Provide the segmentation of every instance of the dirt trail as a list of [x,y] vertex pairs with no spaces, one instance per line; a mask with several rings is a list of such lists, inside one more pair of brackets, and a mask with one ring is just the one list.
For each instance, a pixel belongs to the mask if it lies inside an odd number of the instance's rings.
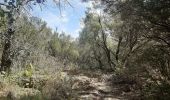
[[113,87],[111,84],[111,80],[112,76],[111,74],[97,74],[99,75],[92,73],[83,73],[79,72],[81,73],[69,72],[63,72],[66,73],[73,78],[74,82],[74,84],[72,88],[78,92],[78,96],[80,97],[80,100],[128,100],[126,99],[119,95],[121,94],[117,87]]

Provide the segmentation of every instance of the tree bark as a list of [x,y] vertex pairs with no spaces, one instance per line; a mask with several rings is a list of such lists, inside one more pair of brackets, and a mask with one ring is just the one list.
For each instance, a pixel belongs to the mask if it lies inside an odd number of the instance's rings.
[[116,63],[112,62],[111,56],[111,52],[107,45],[107,38],[103,29],[103,28],[100,17],[99,18],[99,23],[101,28],[102,36],[103,42],[102,40],[103,44],[103,48],[105,52],[107,57],[108,63],[110,67],[114,72],[115,69],[115,64]]
[[7,22],[8,26],[7,28],[8,28],[6,33],[5,34],[4,47],[2,55],[1,64],[1,66],[0,71],[4,71],[9,73],[10,71],[10,70],[12,63],[12,58],[11,45],[12,37],[14,33],[13,24],[14,21],[13,16],[13,8],[11,5],[9,9],[10,10],[7,14],[8,24]]
[[122,40],[122,36],[119,36],[118,47],[117,45],[116,56],[116,61],[118,62],[119,61],[119,57],[120,47]]

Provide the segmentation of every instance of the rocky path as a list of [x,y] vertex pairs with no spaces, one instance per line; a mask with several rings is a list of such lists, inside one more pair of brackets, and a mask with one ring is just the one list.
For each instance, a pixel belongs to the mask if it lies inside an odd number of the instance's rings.
[[78,92],[78,96],[80,97],[80,100],[127,100],[120,96],[121,93],[118,90],[118,88],[114,87],[111,85],[111,81],[112,75],[110,74],[100,74],[100,72],[97,76],[97,74],[90,73],[90,74],[85,73],[87,74],[81,73],[73,73],[75,72],[71,73],[67,72],[67,74],[71,75],[74,81],[74,84],[72,88],[76,91]]

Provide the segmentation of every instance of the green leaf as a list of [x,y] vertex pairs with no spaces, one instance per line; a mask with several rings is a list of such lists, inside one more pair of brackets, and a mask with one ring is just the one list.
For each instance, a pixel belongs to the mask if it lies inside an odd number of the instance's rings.
[[4,11],[0,8],[0,17],[4,17],[5,15]]

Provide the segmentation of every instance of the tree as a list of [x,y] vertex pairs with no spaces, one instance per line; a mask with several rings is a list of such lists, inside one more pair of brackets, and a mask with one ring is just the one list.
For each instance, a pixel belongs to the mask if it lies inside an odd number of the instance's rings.
[[[11,44],[12,38],[15,32],[14,25],[14,21],[17,19],[15,18],[14,17],[19,15],[21,10],[22,9],[24,5],[30,5],[31,2],[32,4],[32,2],[41,4],[45,2],[45,0],[4,0],[4,2],[0,3],[0,6],[5,6],[6,8],[4,9],[0,8],[0,15],[3,16],[4,16],[5,13],[7,16],[7,31],[5,33],[4,47],[2,55],[1,64],[0,72],[1,71],[11,72],[10,71],[10,69],[12,62]],[[59,2],[55,2],[58,3],[60,6],[61,1],[60,3],[60,0],[59,1]]]
[[[104,16],[101,15],[97,13],[93,13],[93,12],[89,10],[86,14],[86,18],[84,20],[85,27],[83,28],[82,32],[80,32],[79,42],[81,47],[83,46],[85,48],[82,50],[88,50],[87,53],[79,53],[81,54],[85,54],[83,55],[87,57],[83,57],[85,61],[83,62],[89,62],[88,59],[94,59],[92,60],[91,61],[91,65],[98,67],[100,67],[100,69],[109,69],[116,70],[114,69],[115,65],[114,59],[114,53],[111,48],[114,46],[111,46],[110,48],[109,43],[110,33],[108,33],[109,29],[108,29],[106,24],[104,22],[106,21]],[[79,52],[83,52],[85,51],[81,51]],[[105,68],[102,67],[106,66],[105,67]],[[88,65],[90,65],[89,63]]]
[[66,35],[66,33],[62,32],[61,34],[57,33],[55,33],[49,43],[49,47],[50,55],[55,57],[59,59],[60,59],[61,62],[62,60],[65,65],[69,63],[74,63],[78,62],[76,61],[79,56],[78,49],[76,43],[71,37],[70,35]]
[[[169,81],[169,75],[168,73],[170,68],[169,63],[170,62],[169,55],[170,54],[169,49],[170,51],[169,42],[169,34],[170,36],[169,27],[170,22],[169,18],[170,14],[169,9],[170,1],[168,0],[160,1],[162,0],[115,0],[117,1],[109,0],[102,0],[102,4],[106,5],[104,11],[111,15],[113,19],[118,19],[121,23],[121,24],[113,28],[117,39],[121,40],[121,42],[119,42],[119,59],[130,75],[135,76],[139,79],[140,79],[147,84],[154,84],[155,86],[156,87],[161,88],[165,86],[170,86]],[[159,88],[158,90],[156,90],[158,94],[162,91],[161,95],[164,95],[169,92],[162,90],[160,92]],[[149,79],[153,82],[149,83],[145,80]],[[156,84],[159,80],[160,84]],[[143,87],[146,88],[148,87]]]

